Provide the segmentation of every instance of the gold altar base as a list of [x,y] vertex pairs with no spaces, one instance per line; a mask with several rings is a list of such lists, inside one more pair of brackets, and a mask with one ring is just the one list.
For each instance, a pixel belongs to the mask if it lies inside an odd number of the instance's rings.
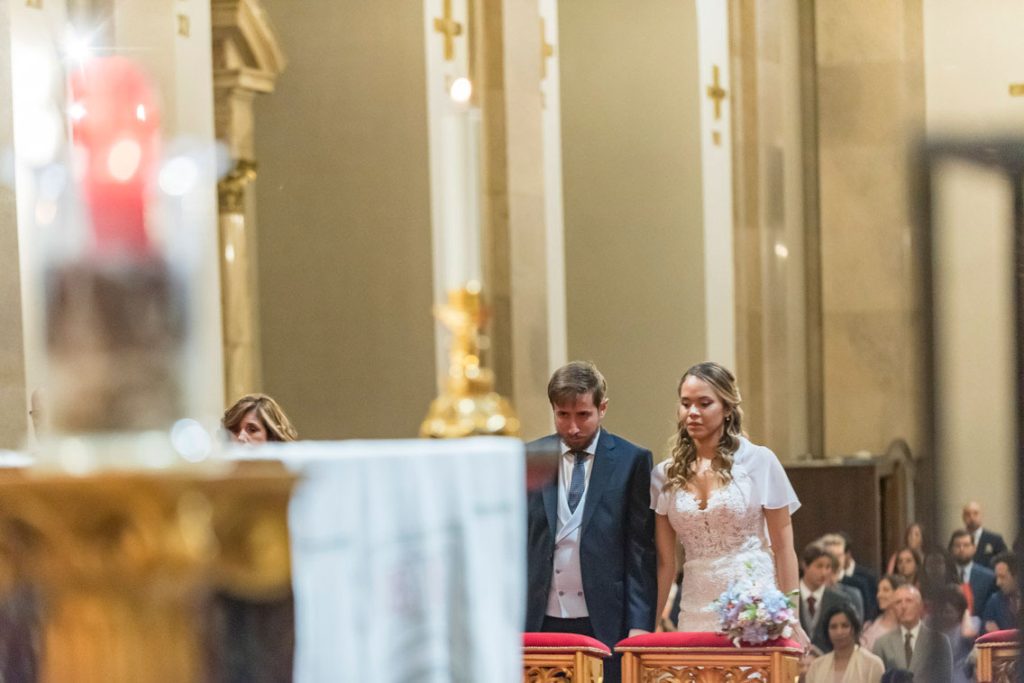
[[799,653],[789,648],[748,648],[736,649],[714,648],[642,648],[630,649],[619,646],[616,651],[623,653],[622,666],[622,682],[627,683],[738,683],[749,681],[761,683],[794,683],[799,677]]
[[226,475],[154,474],[106,474],[79,478],[62,475],[0,477],[0,557],[9,565],[0,569],[18,582],[33,584],[39,599],[41,627],[40,681],[56,683],[184,682],[205,680],[203,609],[209,594],[218,589],[245,596],[274,597],[288,593],[290,581],[287,506],[294,478],[286,474],[240,468]]

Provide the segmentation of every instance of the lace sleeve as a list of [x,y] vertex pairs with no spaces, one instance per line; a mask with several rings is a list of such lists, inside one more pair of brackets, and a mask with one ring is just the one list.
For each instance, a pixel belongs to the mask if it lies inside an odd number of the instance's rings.
[[744,444],[746,453],[742,459],[743,466],[747,469],[752,482],[753,495],[762,508],[775,509],[788,507],[790,514],[796,512],[801,505],[783,467],[775,454],[766,447],[753,445],[749,443]]
[[650,508],[660,515],[667,515],[668,511],[668,497],[664,495],[662,489],[667,480],[667,468],[670,460],[665,460],[655,466],[651,473],[651,499]]

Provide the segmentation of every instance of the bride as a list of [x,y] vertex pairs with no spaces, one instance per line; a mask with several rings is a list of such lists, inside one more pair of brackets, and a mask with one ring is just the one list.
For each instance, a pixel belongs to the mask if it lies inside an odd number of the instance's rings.
[[[664,608],[675,573],[675,548],[678,540],[685,550],[679,631],[718,632],[719,617],[712,603],[737,579],[749,579],[766,588],[775,586],[788,595],[798,595],[798,571],[790,515],[801,506],[781,465],[772,450],[753,444],[742,435],[741,397],[732,373],[718,363],[706,362],[689,368],[679,382],[678,430],[670,459],[659,464],[652,473],[652,507],[656,513],[659,615]],[[797,623],[794,638],[806,647],[809,641]]]

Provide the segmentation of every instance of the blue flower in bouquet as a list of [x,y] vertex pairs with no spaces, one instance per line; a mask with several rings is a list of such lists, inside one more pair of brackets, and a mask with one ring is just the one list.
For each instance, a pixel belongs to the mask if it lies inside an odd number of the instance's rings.
[[779,638],[789,638],[793,633],[793,626],[797,620],[794,603],[774,586],[764,587],[748,580],[740,580],[732,583],[712,605],[720,617],[719,631],[728,637],[737,647],[742,643],[755,645]]

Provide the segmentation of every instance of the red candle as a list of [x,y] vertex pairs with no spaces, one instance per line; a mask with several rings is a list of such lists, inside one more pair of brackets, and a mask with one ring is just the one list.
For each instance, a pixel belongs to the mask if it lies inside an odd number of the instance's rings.
[[122,254],[144,255],[150,249],[145,220],[147,195],[157,167],[159,150],[159,112],[154,91],[142,70],[134,63],[120,56],[90,59],[71,75],[71,103],[69,114],[76,157],[75,166],[91,220],[97,253],[106,256]]

